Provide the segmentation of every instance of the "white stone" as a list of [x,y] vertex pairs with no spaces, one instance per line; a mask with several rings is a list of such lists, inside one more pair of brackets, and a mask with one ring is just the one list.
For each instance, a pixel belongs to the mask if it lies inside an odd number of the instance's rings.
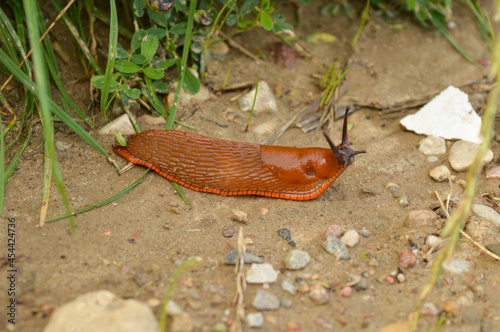
[[[465,171],[471,166],[473,162],[479,148],[479,145],[477,144],[465,141],[456,141],[452,146],[450,150],[449,159],[450,164],[453,169],[458,172]],[[490,150],[488,150],[483,160],[484,164],[491,162],[493,158],[493,152]]]
[[272,283],[276,282],[278,275],[277,271],[274,270],[272,265],[268,263],[258,264],[253,263],[251,267],[247,272],[246,277],[246,281],[249,283],[261,283],[259,284],[268,283]]
[[483,140],[480,136],[481,119],[474,110],[468,99],[468,95],[456,87],[450,86],[438,95],[420,109],[417,113],[405,117],[399,122],[407,129],[420,134],[437,136],[446,139],[460,139],[479,144]]
[[115,135],[118,131],[125,135],[131,135],[136,133],[130,120],[127,114],[123,114],[100,129],[99,132],[100,135]]
[[[260,81],[258,87],[257,97],[255,103],[254,114],[264,111],[277,111],[277,102],[275,97],[273,94],[271,89],[268,84],[264,81]],[[241,110],[246,112],[251,110],[253,103],[256,89],[254,88],[253,90],[238,99],[239,107]]]
[[423,153],[427,155],[431,155],[442,154],[446,153],[446,143],[444,139],[440,137],[432,136],[428,136],[420,141],[419,144],[419,150]]
[[90,332],[133,332],[137,331],[152,332],[158,332],[158,323],[150,307],[144,303],[134,299],[124,300],[112,293],[106,290],[101,290],[82,295],[58,308],[53,313],[48,324],[44,328],[43,332],[65,332],[69,331]]
[[264,318],[262,313],[258,312],[256,313],[248,313],[246,317],[246,321],[248,326],[251,327],[255,327],[257,328],[262,326],[264,322]]

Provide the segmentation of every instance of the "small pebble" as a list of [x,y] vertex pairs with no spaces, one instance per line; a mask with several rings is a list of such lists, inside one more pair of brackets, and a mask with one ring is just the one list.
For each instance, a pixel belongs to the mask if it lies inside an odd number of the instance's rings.
[[444,165],[440,165],[430,170],[429,175],[431,178],[438,182],[441,182],[449,178],[451,174],[450,170],[445,166]]
[[274,270],[272,265],[268,263],[258,264],[253,263],[251,267],[247,272],[246,277],[247,282],[252,284],[253,283],[273,283],[277,281],[278,273]]
[[368,285],[367,280],[366,278],[361,278],[361,280],[356,284],[355,288],[357,291],[364,290],[368,289]]
[[324,239],[331,236],[338,238],[340,238],[344,233],[341,227],[337,225],[331,225],[326,231],[323,237],[323,239]]
[[208,49],[212,55],[220,56],[221,55],[225,55],[229,53],[229,46],[223,41],[218,40],[217,42],[211,43]]
[[500,227],[500,216],[495,210],[488,206],[480,204],[473,204],[472,207],[472,211],[479,216],[489,221],[495,225]]
[[64,151],[69,150],[72,146],[72,144],[66,143],[61,141],[57,141],[55,144],[56,148],[61,151]]
[[296,249],[298,250],[293,250],[291,251],[285,256],[284,261],[285,267],[290,270],[299,270],[303,268],[309,263],[311,259],[308,253],[304,251],[300,250]]
[[438,161],[439,159],[438,157],[434,156],[429,156],[428,155],[427,160],[429,163],[434,163]]
[[314,284],[310,287],[310,291],[309,295],[311,299],[315,304],[320,305],[326,304],[329,300],[330,297],[327,290],[321,285],[319,284]]
[[297,322],[289,322],[287,325],[287,331],[300,331],[302,328],[301,324]]
[[370,233],[369,230],[368,230],[364,228],[361,230],[361,235],[366,238],[369,237]]
[[293,303],[291,299],[286,298],[282,298],[281,302],[281,306],[288,309],[291,308],[292,304]]
[[428,235],[426,240],[426,244],[432,247],[441,243],[442,243],[443,239],[437,236],[433,235]]
[[348,251],[344,243],[341,242],[338,238],[333,236],[328,236],[330,237],[325,238],[322,244],[324,250],[331,254],[335,256],[337,260],[349,260],[350,256]]
[[459,310],[459,305],[455,302],[445,302],[443,308],[444,312],[451,314],[453,314]]
[[290,230],[286,229],[281,229],[279,230],[278,231],[278,235],[284,240],[288,242],[292,240],[292,238]]
[[468,270],[470,268],[471,264],[470,262],[462,258],[458,258],[453,260],[447,264],[446,262],[443,267],[447,271],[458,274],[462,274]]
[[408,197],[402,197],[397,200],[399,205],[402,207],[406,207],[409,206],[409,202],[407,198]]
[[254,241],[250,238],[248,237],[244,239],[244,243],[247,245],[253,245],[254,243]]
[[353,292],[353,290],[351,286],[344,286],[341,291],[341,295],[344,297],[351,297]]
[[359,274],[355,273],[350,275],[348,281],[347,286],[354,286],[358,284],[362,279],[362,276]]
[[138,119],[146,124],[154,126],[164,125],[168,123],[167,122],[163,117],[159,116],[153,116],[146,114],[142,116],[138,118]]
[[[259,81],[259,85],[258,90],[257,97],[255,101],[254,111],[254,115],[264,111],[276,111],[278,108],[276,99],[269,85],[264,81]],[[244,95],[238,99],[239,108],[243,111],[246,112],[251,110],[253,105],[256,92],[256,88]]]
[[486,178],[489,179],[496,179],[500,178],[500,166],[494,166],[496,167],[489,168],[486,173]]
[[348,247],[352,248],[356,246],[359,242],[360,241],[360,237],[358,233],[354,230],[348,230],[342,237],[340,240],[343,243]]
[[223,229],[222,233],[225,238],[231,238],[235,235],[234,234],[235,231],[233,227],[227,227]]
[[298,282],[298,286],[297,288],[298,292],[302,293],[306,293],[310,291],[310,287],[309,286],[305,280],[302,280]]
[[185,313],[186,314],[177,315],[173,316],[171,322],[169,331],[174,332],[189,332],[194,330],[194,323],[193,318],[189,315]]
[[234,221],[239,222],[244,224],[248,224],[248,214],[245,212],[237,210],[234,210],[231,219]]
[[442,154],[446,153],[446,143],[444,139],[440,137],[432,136],[428,136],[420,141],[419,144],[419,150],[423,153],[427,155],[431,155]]
[[422,314],[427,316],[431,316],[433,317],[438,315],[440,313],[435,304],[428,302],[427,302],[422,305]]
[[264,318],[262,313],[258,312],[254,313],[248,313],[246,316],[246,322],[248,326],[249,327],[253,327],[258,328],[262,326],[264,322]]
[[[245,265],[246,264],[259,263],[263,263],[263,260],[259,257],[258,257],[248,252],[243,255]],[[236,263],[237,258],[238,254],[238,250],[234,249],[225,257],[224,262],[227,265],[235,265]]]
[[202,302],[198,300],[189,298],[186,302],[187,307],[195,311],[199,310],[202,306]]
[[399,265],[404,268],[408,268],[413,267],[415,266],[417,262],[417,258],[415,253],[411,252],[410,252],[405,249],[401,253],[399,257]]
[[489,244],[485,246],[487,247],[486,248],[490,251],[499,256],[500,256],[500,244]]
[[408,225],[406,226],[414,226],[418,227],[425,226],[434,226],[438,216],[437,215],[434,211],[428,210],[416,210],[408,213],[408,214],[405,221]]
[[123,114],[100,129],[99,132],[100,135],[115,135],[118,131],[125,135],[131,135],[136,133],[134,128],[127,114]]
[[392,276],[388,275],[390,276],[386,276],[385,279],[389,284],[389,285],[393,285],[395,283],[396,279]]
[[397,279],[399,283],[401,283],[405,282],[406,278],[404,274],[405,273],[399,273],[396,275],[396,279]]
[[456,183],[460,185],[464,190],[466,186],[466,181],[462,179],[458,179],[457,181],[456,179]]
[[264,216],[268,214],[269,210],[270,209],[264,208],[261,209],[261,214]]
[[[450,148],[449,159],[450,164],[453,169],[458,172],[466,171],[471,165],[479,148],[478,144],[460,140],[455,142]],[[483,160],[484,164],[491,162],[493,158],[493,153],[489,148]]]
[[388,189],[392,194],[394,198],[398,198],[406,196],[400,186],[394,183],[391,182],[386,184],[386,189]]
[[278,309],[280,305],[280,301],[278,297],[270,292],[261,289],[257,293],[252,303],[253,307],[259,310],[276,310]]

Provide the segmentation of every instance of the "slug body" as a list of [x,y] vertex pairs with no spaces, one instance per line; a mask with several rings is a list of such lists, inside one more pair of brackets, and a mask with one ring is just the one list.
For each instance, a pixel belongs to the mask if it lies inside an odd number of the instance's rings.
[[324,133],[332,149],[320,148],[300,148],[263,145],[230,141],[173,130],[150,130],[127,137],[127,147],[114,146],[113,150],[127,159],[131,163],[143,165],[152,169],[168,179],[193,190],[224,195],[257,195],[295,200],[309,200],[321,195],[326,189],[354,160],[354,155],[366,152],[352,150],[347,139],[347,120],[344,121],[343,141],[337,148]]

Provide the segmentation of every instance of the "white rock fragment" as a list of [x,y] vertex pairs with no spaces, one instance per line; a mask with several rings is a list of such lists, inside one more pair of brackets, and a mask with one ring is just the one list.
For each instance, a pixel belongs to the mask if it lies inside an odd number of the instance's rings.
[[257,328],[261,327],[264,323],[264,318],[262,313],[258,312],[254,313],[248,313],[246,317],[246,320],[248,327],[253,327]]
[[418,134],[431,135],[448,139],[460,139],[472,142],[477,144],[481,143],[482,139],[479,134],[481,125],[481,119],[476,113],[468,100],[468,95],[456,87],[450,86],[421,108],[417,113],[405,117],[399,122],[407,129],[415,132]]
[[124,300],[112,293],[106,290],[101,290],[82,295],[58,308],[51,317],[49,322],[44,328],[43,332],[65,332],[69,331],[94,332],[131,332],[135,331],[154,332],[158,331],[158,323],[152,311],[147,304],[134,299]]
[[444,139],[440,137],[432,136],[428,136],[420,141],[419,144],[419,150],[423,153],[427,155],[431,155],[442,154],[446,153],[446,143]]
[[131,135],[136,133],[130,120],[127,114],[124,114],[107,124],[99,130],[99,135],[115,135],[118,131],[125,135]]
[[431,178],[438,182],[441,182],[445,180],[450,177],[451,173],[449,169],[445,166],[444,165],[440,165],[430,170],[429,175]]
[[272,283],[276,282],[278,275],[277,271],[274,270],[272,265],[267,263],[259,264],[254,263],[248,271],[247,270],[246,279],[248,283]]
[[[471,166],[479,148],[479,145],[477,144],[465,141],[457,141],[451,146],[449,156],[449,161],[451,166],[454,170],[458,172],[465,171]],[[483,160],[484,164],[491,162],[493,158],[493,152],[490,150],[488,150]]]
[[[265,81],[259,82],[256,102],[255,100],[254,114],[264,111],[277,111],[277,104],[275,96],[273,94],[272,90],[269,86]],[[253,102],[255,94],[255,87],[253,90],[238,99],[239,107],[241,110],[246,112],[252,109]]]

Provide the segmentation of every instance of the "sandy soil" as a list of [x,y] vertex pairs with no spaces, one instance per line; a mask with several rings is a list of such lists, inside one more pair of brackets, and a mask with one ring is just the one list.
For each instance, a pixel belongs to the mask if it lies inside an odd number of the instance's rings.
[[[407,281],[390,285],[383,279],[399,267],[398,255],[414,241],[422,252],[426,248],[419,243],[420,230],[403,226],[408,211],[428,209],[436,202],[434,190],[445,196],[451,191],[448,184],[435,182],[427,175],[430,169],[440,164],[448,165],[447,154],[438,156],[438,161],[432,164],[418,149],[418,142],[424,137],[402,130],[398,120],[417,109],[401,108],[396,112],[384,112],[373,108],[359,107],[350,118],[354,125],[348,136],[355,150],[366,150],[323,195],[314,200],[302,202],[258,197],[228,197],[183,190],[191,203],[187,206],[164,178],[151,171],[135,190],[109,205],[77,216],[78,236],[72,236],[66,219],[38,228],[43,168],[42,128],[39,123],[34,126],[34,136],[15,174],[6,187],[4,218],[16,218],[16,236],[18,308],[16,331],[41,331],[50,318],[51,306],[58,307],[80,295],[94,290],[107,289],[123,297],[145,301],[162,298],[170,277],[180,261],[196,256],[202,257],[202,263],[184,273],[173,299],[193,317],[197,330],[209,331],[216,324],[236,317],[232,302],[235,290],[234,267],[224,265],[223,259],[236,245],[236,236],[226,239],[221,232],[226,228],[243,226],[244,234],[254,241],[247,248],[280,271],[278,282],[270,285],[270,292],[293,301],[291,308],[265,312],[264,331],[284,331],[289,322],[300,322],[303,331],[319,330],[318,317],[324,318],[337,331],[375,331],[406,318],[414,308],[419,293],[429,278],[429,269],[420,257],[417,266],[403,270]],[[263,57],[258,63],[232,48],[227,58],[208,63],[208,87],[220,87],[227,71],[231,69],[229,84],[257,79],[267,82],[279,95],[277,112],[257,114],[248,132],[244,132],[247,117],[231,99],[241,91],[213,95],[208,101],[181,109],[181,120],[200,129],[199,134],[238,141],[262,143],[298,112],[321,95],[320,78],[335,60],[349,65],[350,71],[338,95],[338,105],[359,105],[389,108],[416,100],[426,100],[452,83],[469,93],[475,109],[483,107],[487,93],[470,85],[484,79],[486,70],[467,63],[439,34],[422,28],[404,15],[391,23],[375,17],[368,23],[354,52],[349,46],[358,26],[342,14],[329,19],[318,16],[319,3],[304,7],[302,26],[295,30],[300,44],[307,48],[317,63],[298,57],[293,71],[274,64],[269,47],[277,40],[258,28],[234,38],[250,51]],[[448,318],[440,331],[500,331],[500,272],[497,264],[464,241],[459,247],[456,256],[468,259],[473,265],[465,274],[444,273],[428,300],[441,311],[446,302],[457,303],[457,312],[422,317],[419,331],[436,325],[441,316]],[[67,129],[57,123],[55,140],[72,145],[70,149],[58,153],[72,207],[76,210],[104,200],[138,179],[146,169],[138,166],[120,177],[111,164]],[[338,261],[321,248],[321,237],[332,223],[354,230],[367,229],[371,234],[350,250],[351,261]],[[455,6],[457,28],[451,30],[453,36],[475,59],[488,61],[490,56],[471,15],[465,7]],[[311,284],[316,279],[332,286],[329,303],[320,306],[313,304],[307,294],[289,295],[281,290],[281,281],[286,278],[294,282],[299,276]],[[79,105],[86,110],[90,102],[88,83],[80,67],[76,62],[62,66],[62,74],[69,89]],[[311,263],[302,271],[286,271],[283,263],[284,255],[293,248],[278,236],[278,229],[289,228],[297,247],[311,254]],[[300,147],[328,145],[321,136],[311,142],[312,135],[292,127],[274,144]],[[368,272],[368,289],[353,293],[351,298],[342,297],[340,291],[352,274]],[[385,187],[388,182],[399,184],[408,197],[409,207],[401,208]],[[329,32],[339,40],[329,45],[308,43],[304,37],[315,32]],[[112,152],[113,138],[101,136],[90,132],[120,165],[125,165],[124,159]],[[483,172],[477,194],[498,192],[498,180],[486,180]],[[54,186],[50,202],[49,217],[64,213],[60,198]],[[261,285],[249,285],[245,294],[246,312],[255,312],[251,304]],[[248,212],[249,224],[242,225],[231,220],[232,210]],[[8,96],[12,104],[21,105],[22,90],[15,83]],[[455,181],[465,178],[465,173],[454,173],[453,195],[460,198],[463,190]],[[7,292],[6,267],[0,269],[2,300]],[[341,122],[335,122],[331,131],[335,142],[340,142]],[[203,304],[196,310],[186,304],[192,298]],[[292,6],[280,9],[294,22]],[[497,164],[500,145],[495,140],[492,147]],[[408,25],[404,30],[389,29],[395,23]],[[96,108],[94,113],[99,126],[105,125]],[[0,234],[1,243],[6,243],[6,227]],[[488,232],[498,238],[498,229],[492,227]],[[100,26],[104,40],[108,28]],[[161,308],[157,306],[152,309],[158,317]],[[3,318],[0,330],[8,329]],[[477,201],[490,204],[485,198]],[[142,129],[154,128],[143,124]]]

